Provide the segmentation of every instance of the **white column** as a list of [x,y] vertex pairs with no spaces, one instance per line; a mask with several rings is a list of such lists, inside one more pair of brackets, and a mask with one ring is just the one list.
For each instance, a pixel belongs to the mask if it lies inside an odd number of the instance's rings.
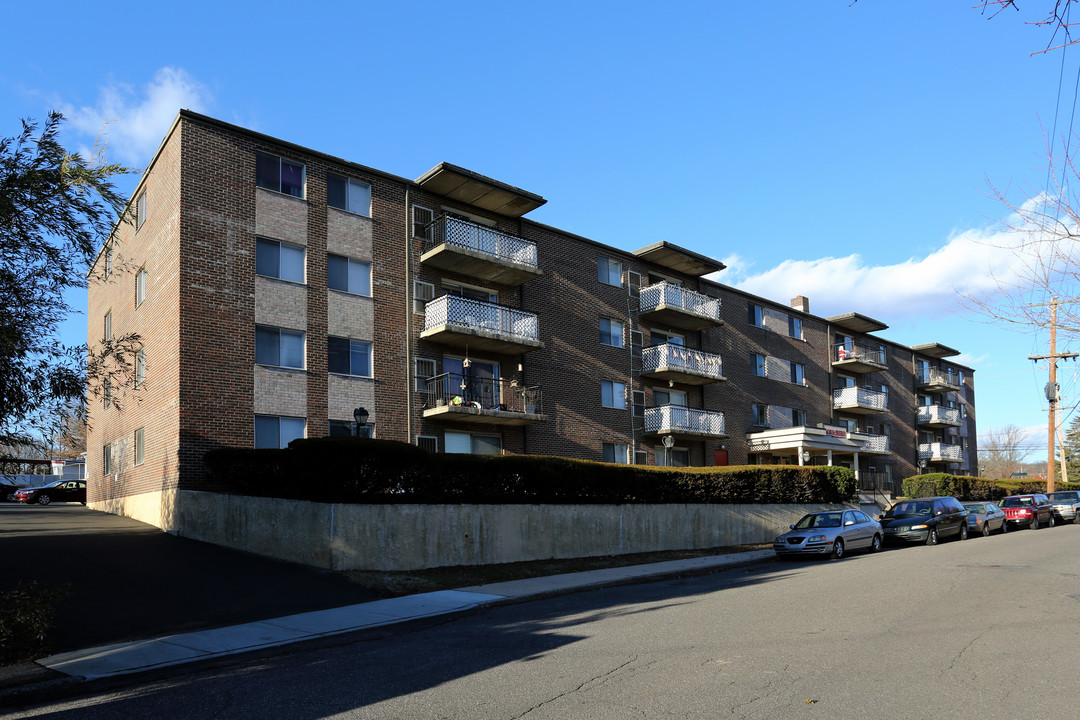
[[800,466],[804,466],[803,454],[806,448],[802,445],[799,445],[797,449],[798,465]]
[[854,470],[856,481],[858,482],[860,478],[859,459],[859,455],[858,451],[854,451]]
[[827,465],[829,466],[833,466],[833,454],[831,449],[827,451]]

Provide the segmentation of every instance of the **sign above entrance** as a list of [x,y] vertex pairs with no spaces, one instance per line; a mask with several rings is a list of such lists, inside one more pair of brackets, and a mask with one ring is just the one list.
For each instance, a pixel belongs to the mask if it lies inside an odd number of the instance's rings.
[[845,427],[839,426],[821,425],[822,428],[828,436],[844,439],[848,439],[849,435],[848,431]]

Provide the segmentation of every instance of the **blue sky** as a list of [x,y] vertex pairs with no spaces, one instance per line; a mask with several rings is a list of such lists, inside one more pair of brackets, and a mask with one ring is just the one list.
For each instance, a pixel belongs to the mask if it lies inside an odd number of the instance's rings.
[[[716,279],[779,301],[806,294],[816,315],[861,312],[891,325],[882,335],[906,345],[940,341],[964,352],[960,360],[976,370],[979,433],[1011,423],[1029,429],[1034,458],[1045,455],[1047,367],[1026,357],[1047,352],[1047,334],[1018,334],[987,324],[960,306],[956,291],[991,292],[987,269],[1009,270],[999,247],[1010,239],[999,226],[1009,210],[989,192],[992,183],[1020,203],[1046,185],[1046,139],[1068,132],[1078,49],[1066,56],[1066,95],[1058,101],[1061,53],[1030,55],[1048,43],[1048,32],[1031,24],[1051,1],[1035,0],[993,19],[963,0],[793,0],[784,3],[682,2],[665,7],[645,2],[451,3],[283,3],[270,0],[257,6],[191,2],[178,14],[174,6],[142,3],[52,3],[58,40],[41,44],[42,10],[28,2],[6,9],[0,68],[0,136],[17,133],[17,120],[61,108],[69,118],[65,142],[88,149],[105,119],[112,159],[145,166],[180,106],[408,178],[447,160],[544,196],[549,202],[529,217],[628,250],[664,239],[722,260],[729,265]],[[1062,363],[1058,370],[1065,405],[1076,404],[1076,363]],[[86,323],[81,317],[67,327],[75,342]]]

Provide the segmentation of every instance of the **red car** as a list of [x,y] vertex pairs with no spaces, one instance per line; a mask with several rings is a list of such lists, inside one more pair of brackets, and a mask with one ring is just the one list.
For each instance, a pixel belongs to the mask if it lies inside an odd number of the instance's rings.
[[63,502],[79,502],[86,504],[86,482],[82,480],[75,480],[67,481],[59,480],[44,486],[18,490],[14,494],[15,501],[30,504],[35,502],[42,505],[47,505],[54,501]]
[[999,505],[1006,514],[1006,520],[1010,527],[1025,526],[1035,530],[1043,525],[1053,527],[1055,522],[1053,506],[1045,494],[1036,493],[1011,496],[1004,498]]

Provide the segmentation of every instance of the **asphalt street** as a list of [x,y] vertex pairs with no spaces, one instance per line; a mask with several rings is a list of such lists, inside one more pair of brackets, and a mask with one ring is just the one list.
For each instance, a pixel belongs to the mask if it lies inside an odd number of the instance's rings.
[[1080,659],[1074,632],[1080,624],[1080,526],[1070,526],[854,555],[840,561],[768,561],[707,576],[591,591],[487,609],[423,624],[382,628],[331,645],[192,671],[69,700],[11,709],[11,717],[102,718],[334,718],[438,718],[621,719],[629,717],[714,718],[1009,718],[1016,717],[1075,718],[1077,694],[1071,677]]

